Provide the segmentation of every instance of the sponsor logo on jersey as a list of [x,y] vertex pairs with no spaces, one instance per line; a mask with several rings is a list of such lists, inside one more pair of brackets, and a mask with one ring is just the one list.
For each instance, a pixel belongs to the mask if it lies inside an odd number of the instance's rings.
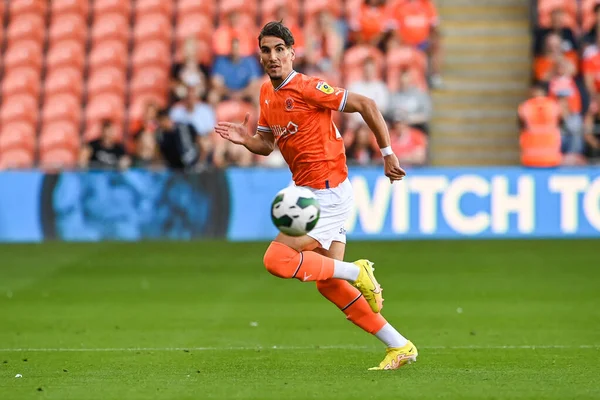
[[279,125],[275,125],[271,126],[271,129],[275,138],[277,140],[287,135],[292,135],[298,132],[298,125],[293,122],[290,121],[285,128]]
[[334,88],[329,85],[325,82],[323,81],[319,81],[316,87],[318,90],[326,94],[333,94],[335,90],[334,89]]

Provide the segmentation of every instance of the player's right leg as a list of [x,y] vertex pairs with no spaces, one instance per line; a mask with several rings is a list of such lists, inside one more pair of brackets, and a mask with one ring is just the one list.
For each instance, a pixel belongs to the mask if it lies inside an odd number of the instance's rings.
[[270,245],[265,254],[263,260],[266,269],[275,276],[286,279],[298,279],[304,282],[309,281],[322,281],[334,278],[348,281],[360,291],[369,304],[373,312],[380,312],[383,301],[380,287],[373,275],[372,264],[366,260],[360,260],[354,263],[350,263],[339,260],[335,260],[313,251],[321,245],[317,240],[309,236],[291,237],[280,233]]

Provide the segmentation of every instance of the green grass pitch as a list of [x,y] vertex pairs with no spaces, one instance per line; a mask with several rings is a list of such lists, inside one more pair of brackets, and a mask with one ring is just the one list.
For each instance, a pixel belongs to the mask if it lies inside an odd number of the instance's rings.
[[372,258],[386,299],[383,315],[419,347],[418,363],[393,371],[366,371],[383,357],[383,345],[345,320],[342,313],[319,296],[313,283],[280,280],[268,274],[261,265],[266,243],[235,244],[222,242],[64,244],[0,245],[0,399],[78,399],[468,399],[600,399],[600,241],[510,241],[365,242],[349,244],[347,259]]

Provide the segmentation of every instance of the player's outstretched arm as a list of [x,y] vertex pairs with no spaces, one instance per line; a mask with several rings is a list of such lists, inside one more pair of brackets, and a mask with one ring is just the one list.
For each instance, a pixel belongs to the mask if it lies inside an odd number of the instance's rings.
[[268,156],[274,150],[275,142],[273,135],[268,133],[258,133],[251,135],[248,131],[247,125],[249,118],[249,114],[247,113],[244,121],[242,124],[238,124],[229,122],[219,122],[215,128],[215,132],[225,139],[229,140],[233,143],[245,146],[251,152],[259,155]]
[[391,182],[402,179],[406,174],[404,170],[400,167],[398,159],[392,151],[390,145],[390,138],[387,125],[375,102],[369,98],[352,92],[348,92],[346,104],[342,111],[346,113],[360,113],[366,123],[374,134],[384,157],[384,161],[385,175],[389,178]]

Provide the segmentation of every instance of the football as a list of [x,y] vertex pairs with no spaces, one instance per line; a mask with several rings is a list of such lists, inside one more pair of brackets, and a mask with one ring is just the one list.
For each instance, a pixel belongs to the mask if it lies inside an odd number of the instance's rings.
[[277,228],[283,233],[290,236],[303,236],[315,228],[320,216],[320,206],[313,192],[308,189],[294,186],[290,186],[277,193],[271,207],[271,215],[272,221]]

